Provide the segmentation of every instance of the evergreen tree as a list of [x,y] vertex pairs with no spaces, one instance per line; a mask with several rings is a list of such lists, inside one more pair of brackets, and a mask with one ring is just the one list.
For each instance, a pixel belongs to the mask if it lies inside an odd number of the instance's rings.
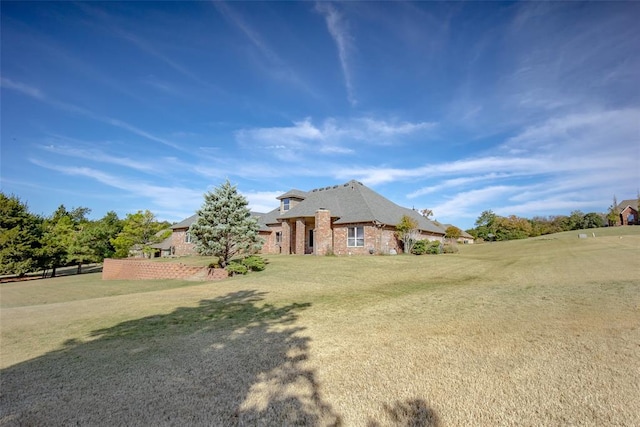
[[55,277],[57,267],[65,266],[67,263],[68,250],[73,239],[74,225],[71,218],[67,213],[62,204],[54,213],[51,217],[45,219],[43,223],[43,234],[41,239],[40,262],[40,267],[45,271],[51,268],[51,277]]
[[204,202],[201,209],[197,211],[198,219],[191,226],[189,231],[200,254],[218,257],[221,266],[225,267],[234,256],[244,253],[255,253],[261,248],[262,242],[258,235],[259,227],[256,220],[251,215],[246,198],[237,192],[237,188],[228,181],[204,195]]
[[594,212],[593,212],[585,214],[583,220],[583,228],[587,229],[588,228],[598,228],[603,226],[604,225],[602,217],[598,214]]
[[21,202],[17,196],[7,196],[0,192],[0,274],[15,274],[22,276],[38,267],[40,252],[41,222],[41,218],[30,213],[26,204]]
[[92,252],[92,262],[101,262],[106,258],[114,256],[115,248],[111,242],[122,230],[122,222],[114,211],[108,211],[102,219],[89,223],[82,232],[81,239],[88,242]]
[[92,224],[86,217],[92,210],[86,207],[78,207],[68,211],[64,205],[60,205],[50,217],[45,219],[43,226],[42,247],[40,253],[40,267],[46,270],[51,269],[51,277],[55,276],[57,267],[73,264],[77,264],[79,274],[83,263],[95,261],[92,256],[93,249],[89,243],[83,240],[83,232]]

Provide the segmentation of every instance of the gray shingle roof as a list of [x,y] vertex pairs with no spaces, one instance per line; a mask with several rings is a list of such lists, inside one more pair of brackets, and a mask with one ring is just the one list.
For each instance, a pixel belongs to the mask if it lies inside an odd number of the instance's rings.
[[[170,227],[172,230],[189,228],[197,219],[199,215],[195,214],[186,219]],[[258,212],[250,211],[251,216],[258,218],[258,223],[262,226],[261,219],[268,214]],[[264,231],[268,229],[265,227],[260,229]]]
[[277,197],[275,198],[279,200],[286,198],[291,198],[304,199],[307,197],[308,193],[304,191],[296,189],[292,189]]
[[171,229],[175,230],[177,229],[188,228],[195,222],[197,218],[197,214],[195,214],[178,223],[171,226]]
[[403,215],[408,215],[417,221],[421,230],[438,234],[444,234],[444,230],[436,224],[420,215],[417,211],[399,206],[355,180],[343,184],[325,187],[307,192],[306,198],[288,211],[278,217],[283,218],[312,217],[319,208],[330,209],[332,217],[337,218],[333,223],[338,224],[376,222],[394,226],[399,223]]
[[262,215],[258,218],[258,222],[261,227],[261,230],[268,230],[267,225],[272,224],[278,224],[278,218],[280,217],[279,212],[280,214],[280,208],[278,207],[267,213]]
[[637,210],[638,204],[638,200],[636,199],[627,199],[629,200],[624,200],[619,203],[617,208],[621,211],[625,209],[625,208],[629,206],[635,210]]
[[[324,187],[307,192],[293,189],[276,198],[296,197],[303,200],[281,215],[279,207],[265,214],[252,211],[251,215],[257,217],[261,231],[269,231],[268,224],[277,224],[280,219],[285,219],[303,217],[313,217],[318,209],[329,209],[335,224],[367,223],[376,222],[380,224],[394,226],[399,223],[403,215],[413,218],[418,222],[420,230],[436,234],[445,234],[445,228],[424,217],[417,211],[399,206],[357,181],[353,180],[344,184]],[[172,226],[173,230],[190,227],[197,219],[197,213],[190,217]]]

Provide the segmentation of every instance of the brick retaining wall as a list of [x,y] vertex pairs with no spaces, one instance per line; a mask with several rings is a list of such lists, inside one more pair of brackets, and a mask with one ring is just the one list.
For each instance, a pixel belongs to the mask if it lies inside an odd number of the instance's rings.
[[102,280],[138,280],[161,279],[181,279],[204,280],[220,280],[228,277],[227,271],[221,268],[216,269],[205,267],[189,266],[181,263],[163,262],[153,262],[136,259],[105,259],[103,265]]

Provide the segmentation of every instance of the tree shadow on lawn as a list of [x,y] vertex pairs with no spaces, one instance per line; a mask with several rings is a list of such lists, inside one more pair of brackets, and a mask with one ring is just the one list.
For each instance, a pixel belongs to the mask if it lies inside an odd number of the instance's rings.
[[64,424],[97,425],[340,425],[341,419],[321,397],[314,371],[305,367],[310,339],[302,335],[304,328],[294,326],[299,312],[309,307],[309,303],[288,305],[281,307],[261,303],[265,294],[254,291],[240,291],[215,299],[201,301],[198,307],[181,307],[170,313],[133,320],[93,332],[91,341],[68,341],[62,349],[1,370],[0,425],[59,425]]
[[[438,427],[440,424],[439,419],[435,411],[427,405],[423,399],[412,399],[404,402],[396,401],[393,406],[385,403],[383,406],[385,415],[388,422],[381,425],[390,425],[406,427]],[[370,420],[366,427],[381,427],[380,423],[376,421]]]

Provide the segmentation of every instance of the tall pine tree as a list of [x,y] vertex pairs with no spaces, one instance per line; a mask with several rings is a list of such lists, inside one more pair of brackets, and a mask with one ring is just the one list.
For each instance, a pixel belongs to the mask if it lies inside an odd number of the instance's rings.
[[246,198],[237,192],[237,188],[228,181],[204,195],[204,202],[201,209],[197,211],[198,219],[191,226],[189,230],[199,254],[218,257],[221,266],[225,267],[234,256],[245,253],[255,253],[261,248],[262,242],[258,235],[259,226],[256,220],[251,215]]
[[42,219],[30,213],[26,204],[17,197],[12,195],[8,196],[0,191],[0,274],[15,274],[21,276],[37,268],[41,244],[40,239],[42,230],[41,225]]

